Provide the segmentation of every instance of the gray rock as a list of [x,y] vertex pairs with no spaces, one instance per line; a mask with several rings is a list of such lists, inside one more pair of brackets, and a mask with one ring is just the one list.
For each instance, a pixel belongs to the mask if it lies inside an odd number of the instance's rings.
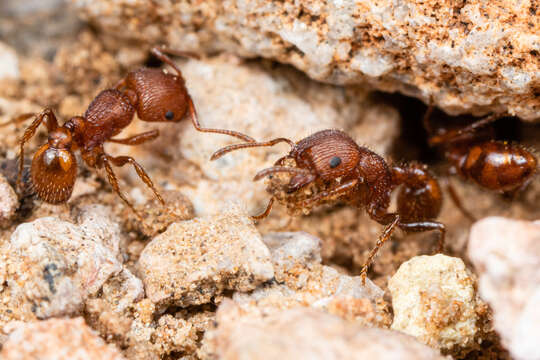
[[19,225],[12,235],[8,245],[7,282],[13,298],[23,307],[28,307],[39,318],[77,314],[81,309],[86,298],[95,295],[109,277],[122,271],[119,248],[122,237],[116,224],[112,221],[110,212],[104,206],[92,206],[81,212],[82,222],[80,226],[51,217],[41,218],[29,223]]
[[468,248],[468,255],[475,267],[479,276],[478,285],[480,296],[490,304],[494,314],[494,327],[501,336],[503,344],[508,348],[513,358],[520,360],[540,360],[540,348],[537,343],[540,336],[540,271],[540,222],[531,222],[515,220],[499,217],[489,217],[475,223],[472,228]]

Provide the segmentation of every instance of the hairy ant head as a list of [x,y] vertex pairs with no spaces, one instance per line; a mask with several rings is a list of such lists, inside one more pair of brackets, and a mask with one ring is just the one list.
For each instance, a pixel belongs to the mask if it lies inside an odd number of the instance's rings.
[[150,122],[177,122],[181,121],[186,113],[188,101],[188,94],[181,77],[171,74],[165,73],[159,69],[152,69],[144,68],[132,72],[127,76],[126,81],[127,87],[135,91],[138,100],[137,109],[139,117]]

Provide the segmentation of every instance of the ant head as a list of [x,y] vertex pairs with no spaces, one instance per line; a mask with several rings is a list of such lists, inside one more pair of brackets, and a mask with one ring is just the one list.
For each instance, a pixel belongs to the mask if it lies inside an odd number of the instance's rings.
[[358,165],[360,158],[360,149],[356,143],[346,134],[337,130],[325,130],[316,133],[300,141],[292,151],[290,156],[294,157],[299,167],[304,168],[309,168],[312,172],[317,174],[324,180],[333,180],[340,177],[349,175]]
[[138,98],[137,107],[139,118],[145,121],[154,122],[178,122],[182,120],[187,110],[189,97],[182,78],[176,75],[165,73],[158,69],[151,69],[143,68],[130,73],[126,79],[126,83],[130,89],[136,93]]
[[[77,166],[76,159],[70,147],[63,147],[71,142],[71,137],[65,137],[59,132],[55,135],[56,131],[49,136],[49,142],[41,147],[34,155],[31,168],[32,181],[34,188],[41,199],[49,203],[55,204],[67,201],[71,195],[74,185],[77,173]],[[59,144],[59,147],[53,147],[50,143]]]

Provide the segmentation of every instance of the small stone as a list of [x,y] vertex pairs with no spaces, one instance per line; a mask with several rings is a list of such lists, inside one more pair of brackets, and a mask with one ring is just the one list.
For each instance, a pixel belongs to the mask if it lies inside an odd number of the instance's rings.
[[106,344],[92,329],[87,326],[82,318],[72,319],[53,319],[31,323],[20,323],[9,336],[0,353],[0,359],[9,360],[49,359],[62,360],[86,360],[90,359],[111,360],[123,360],[124,358],[115,346]]
[[121,239],[118,226],[111,219],[111,215],[108,209],[102,206],[93,206],[83,209],[80,218],[81,223],[77,225],[51,217],[41,218],[29,223],[20,224],[11,236],[8,246],[7,283],[13,297],[13,301],[17,301],[21,307],[31,311],[39,318],[45,319],[54,316],[63,316],[76,314],[81,311],[84,299],[97,293],[111,276],[122,271],[122,264],[117,260],[121,257],[119,246]]
[[18,57],[14,49],[11,48],[4,43],[0,42],[0,79],[8,78],[12,78],[16,79],[20,77],[19,62]]
[[472,345],[477,330],[476,297],[474,287],[474,281],[461,259],[449,257],[441,254],[431,256],[417,256],[402,264],[396,273],[389,281],[389,289],[391,293],[394,312],[394,319],[391,328],[416,337],[420,341],[432,347],[447,350],[451,349],[455,346],[464,347]]
[[258,285],[271,279],[274,275],[269,252],[252,222],[247,216],[234,210],[206,218],[200,218],[173,224],[162,234],[156,237],[146,246],[137,264],[138,271],[144,283],[147,296],[159,306],[177,305],[182,306],[197,305],[210,302],[212,298],[226,290],[247,291],[252,290]]
[[[172,223],[191,219],[195,216],[193,206],[187,197],[178,191],[167,190],[161,193],[166,205],[164,207],[157,199],[153,198],[149,200],[143,205],[136,206],[136,210],[140,213],[145,215],[142,222],[136,217],[128,215],[128,229],[134,229],[139,231],[146,236],[153,237],[165,231]],[[131,209],[125,208],[127,213],[131,212]]]
[[14,216],[19,204],[17,195],[4,176],[0,173],[0,228],[9,226],[11,223],[11,218]]
[[235,314],[231,320],[231,312],[228,308],[232,301],[226,300],[220,307],[217,314],[217,328],[208,333],[199,355],[204,359],[244,359],[259,360],[282,359],[312,360],[325,359],[374,359],[427,360],[446,359],[436,351],[424,345],[407,335],[393,331],[375,328],[368,328],[313,309],[303,308],[287,310],[272,314],[262,319],[245,317],[238,320]]
[[540,221],[531,222],[509,219],[501,217],[488,217],[474,224],[471,230],[468,248],[468,255],[478,273],[478,287],[481,298],[487,301],[493,310],[494,327],[501,336],[503,344],[507,347],[514,359],[521,360],[540,360],[540,347],[538,343],[540,331]]

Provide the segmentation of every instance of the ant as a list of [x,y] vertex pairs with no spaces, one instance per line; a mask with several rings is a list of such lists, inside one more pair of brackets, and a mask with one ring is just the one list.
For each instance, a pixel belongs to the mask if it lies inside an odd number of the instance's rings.
[[[429,120],[434,108],[433,106],[429,106],[424,116],[423,123],[426,130],[430,136],[427,143],[431,146],[440,146],[444,152],[444,156],[450,164],[448,171],[450,175],[458,175],[466,180],[471,180],[481,187],[489,190],[498,192],[511,198],[528,186],[537,169],[537,160],[533,153],[522,146],[504,141],[486,140],[485,136],[491,137],[492,133],[483,134],[478,131],[508,114],[493,114],[478,120],[464,127],[452,130],[438,129],[435,135]],[[476,219],[463,205],[451,183],[446,179],[447,188],[452,200],[461,212],[470,220],[474,222]]]
[[[365,208],[370,217],[385,227],[376,244],[375,248],[371,250],[361,270],[362,279],[365,284],[367,271],[380,247],[389,239],[396,227],[409,231],[423,231],[436,230],[440,233],[438,247],[439,252],[443,251],[446,229],[442,223],[435,221],[440,211],[442,203],[442,193],[437,180],[427,171],[426,166],[415,163],[403,166],[389,166],[382,157],[366,148],[360,146],[344,132],[337,130],[322,130],[295,143],[287,138],[278,138],[264,142],[254,142],[230,145],[220,149],[213,154],[211,159],[216,160],[228,152],[245,148],[272,146],[283,141],[291,146],[289,154],[277,160],[273,166],[260,171],[254,176],[254,181],[278,173],[287,173],[292,175],[284,190],[289,196],[281,198],[270,191],[272,196],[264,212],[251,218],[256,220],[264,218],[269,215],[275,199],[286,205],[304,209],[328,202],[332,203],[341,200],[356,206]],[[402,186],[398,194],[396,213],[387,212],[390,202],[391,192],[400,185]],[[292,196],[309,185],[315,188],[314,192],[308,193],[307,198],[296,198]],[[293,165],[285,166],[286,161]]]
[[[140,68],[130,72],[112,88],[101,91],[90,104],[83,116],[75,116],[60,126],[52,109],[47,108],[37,115],[20,140],[19,167],[16,186],[20,189],[24,163],[24,146],[35,134],[41,123],[46,126],[48,133],[48,141],[37,150],[33,158],[30,171],[33,186],[37,194],[43,201],[53,204],[65,203],[71,196],[77,173],[77,161],[73,151],[80,150],[83,161],[91,168],[105,168],[110,185],[127,206],[132,209],[138,218],[142,218],[120,190],[113,166],[121,167],[130,163],[144,183],[151,189],[158,200],[164,205],[164,201],[144,169],[131,156],[112,156],[106,153],[103,147],[104,143],[109,142],[134,146],[156,139],[159,135],[159,130],[153,130],[122,139],[113,138],[132,122],[135,112],[142,121],[153,122],[180,122],[188,113],[196,130],[203,132],[219,133],[236,137],[248,142],[254,141],[251,137],[229,130],[201,128],[193,102],[187,90],[181,72],[167,55],[162,50],[170,54],[177,55],[192,56],[192,54],[154,47],[150,53],[172,68],[174,73],[167,73],[160,69]],[[24,121],[36,114],[23,114],[8,123]]]

